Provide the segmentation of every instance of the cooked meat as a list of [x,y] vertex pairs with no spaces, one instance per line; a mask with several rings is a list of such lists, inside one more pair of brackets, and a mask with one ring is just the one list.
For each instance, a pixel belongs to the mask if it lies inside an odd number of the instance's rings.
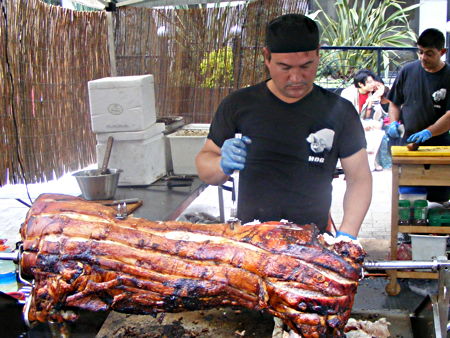
[[94,311],[109,310],[137,314],[156,314],[160,312],[175,312],[224,306],[240,306],[256,310],[264,310],[280,318],[291,328],[305,337],[340,336],[350,315],[364,256],[363,248],[349,241],[327,242],[325,236],[319,234],[316,226],[276,222],[240,226],[232,230],[225,224],[195,224],[183,222],[156,222],[132,217],[122,220],[115,219],[115,210],[97,203],[66,195],[44,194],[37,199],[30,210],[21,229],[24,249],[21,262],[22,270],[36,279],[29,318],[43,322],[47,320],[62,321],[64,316],[60,310],[79,308]]
[[362,320],[357,320],[353,318],[350,318],[347,323],[344,330],[347,338],[357,338],[366,337],[370,338],[374,337],[381,338],[387,338],[391,336],[389,330],[388,326],[391,325],[385,318],[381,318],[374,322]]
[[407,149],[410,151],[417,151],[419,148],[419,144],[415,143],[411,143],[407,144]]

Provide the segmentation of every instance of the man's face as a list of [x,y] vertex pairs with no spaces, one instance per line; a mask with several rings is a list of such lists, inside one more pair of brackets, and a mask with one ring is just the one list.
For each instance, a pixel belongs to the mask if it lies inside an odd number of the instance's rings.
[[361,83],[359,83],[360,90],[362,94],[363,94],[374,91],[376,86],[376,83],[371,75],[366,78],[365,84]]
[[265,64],[269,71],[273,84],[271,88],[275,95],[284,101],[289,103],[298,101],[308,94],[312,90],[318,67],[319,61],[319,49],[305,52],[283,53],[270,53],[268,49],[264,47],[264,52]]
[[446,50],[446,49],[428,48],[420,46],[418,46],[418,56],[422,66],[425,70],[432,72],[439,70],[442,64],[441,57],[445,54]]

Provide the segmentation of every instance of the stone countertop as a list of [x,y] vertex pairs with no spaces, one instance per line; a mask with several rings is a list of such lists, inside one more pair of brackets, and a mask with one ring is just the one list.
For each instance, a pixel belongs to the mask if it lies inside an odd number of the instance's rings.
[[192,181],[186,180],[167,180],[163,178],[147,186],[141,187],[118,187],[115,194],[115,200],[122,199],[137,198],[143,201],[143,205],[132,214],[136,217],[143,218],[154,221],[160,221],[175,220],[183,211],[207,186],[197,177],[192,177]]

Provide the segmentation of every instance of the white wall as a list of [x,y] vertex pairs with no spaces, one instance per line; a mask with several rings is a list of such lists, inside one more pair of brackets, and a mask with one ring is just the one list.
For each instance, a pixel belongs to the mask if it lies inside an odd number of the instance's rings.
[[423,31],[428,28],[435,28],[441,30],[445,37],[446,33],[447,13],[447,0],[421,0],[419,9],[420,13],[419,34]]
[[71,9],[73,10],[74,8],[73,4],[71,0],[62,0],[62,2],[61,3],[62,7],[66,8]]

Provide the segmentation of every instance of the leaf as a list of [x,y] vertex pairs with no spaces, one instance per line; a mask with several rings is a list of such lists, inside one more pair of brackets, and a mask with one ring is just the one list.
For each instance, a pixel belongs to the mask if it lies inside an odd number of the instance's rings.
[[[410,29],[408,20],[410,14],[420,5],[413,5],[403,8],[404,1],[394,0],[389,1],[363,0],[354,0],[350,6],[350,0],[335,0],[336,14],[333,18],[325,12],[319,3],[315,0],[319,10],[314,13],[321,31],[321,38],[323,42],[331,46],[396,46],[401,47],[413,45],[416,39],[415,33]],[[332,58],[329,51],[323,55],[330,60],[329,64],[324,66],[324,71],[342,78],[349,78],[353,71],[362,67],[375,68],[377,61],[373,51],[349,50],[336,52]]]

